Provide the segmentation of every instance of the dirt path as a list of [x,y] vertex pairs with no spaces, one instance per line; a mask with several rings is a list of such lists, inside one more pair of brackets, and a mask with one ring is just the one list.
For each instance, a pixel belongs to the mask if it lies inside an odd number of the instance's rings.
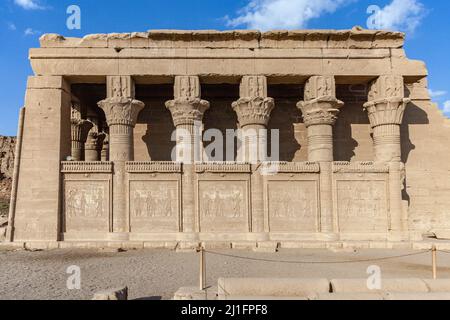
[[[194,253],[180,253],[164,250],[145,250],[116,253],[107,253],[94,250],[51,250],[53,251],[31,252],[22,251],[8,252],[0,252],[0,299],[91,299],[94,292],[104,289],[124,285],[129,287],[131,299],[170,299],[179,287],[196,285],[198,280],[198,256]],[[218,277],[254,277],[347,278],[367,278],[366,271],[369,265],[379,265],[385,278],[398,277],[403,278],[413,277],[430,278],[430,253],[426,254],[378,262],[366,262],[347,264],[294,264],[252,261],[207,254],[208,285],[216,285]],[[220,252],[240,256],[275,260],[328,261],[357,260],[407,254],[412,252],[385,250],[366,250],[355,252],[333,252],[325,250],[283,250],[276,254],[241,251],[220,251]],[[68,290],[66,284],[68,276],[66,269],[73,264],[81,268],[81,290]],[[439,277],[450,278],[450,255],[439,253]]]

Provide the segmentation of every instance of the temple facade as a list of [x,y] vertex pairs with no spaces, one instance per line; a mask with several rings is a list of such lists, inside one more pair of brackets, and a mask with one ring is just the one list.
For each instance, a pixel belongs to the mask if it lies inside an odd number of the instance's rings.
[[355,29],[342,31],[314,30],[260,32],[256,31],[155,31],[127,34],[97,34],[74,39],[48,33],[40,38],[40,48],[30,50],[30,59],[34,74],[28,80],[25,103],[20,115],[16,165],[7,237],[10,242],[82,243],[116,243],[155,246],[174,245],[193,247],[200,243],[267,248],[280,245],[285,247],[350,242],[383,247],[392,243],[421,241],[426,234],[444,238],[450,235],[450,122],[429,99],[425,63],[408,59],[403,48],[403,33]]

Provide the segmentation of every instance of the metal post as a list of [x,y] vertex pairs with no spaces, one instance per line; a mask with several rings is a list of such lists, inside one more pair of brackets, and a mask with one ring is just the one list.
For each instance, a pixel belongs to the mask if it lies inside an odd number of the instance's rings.
[[437,250],[435,245],[433,245],[432,250],[432,268],[433,280],[436,280],[437,278]]

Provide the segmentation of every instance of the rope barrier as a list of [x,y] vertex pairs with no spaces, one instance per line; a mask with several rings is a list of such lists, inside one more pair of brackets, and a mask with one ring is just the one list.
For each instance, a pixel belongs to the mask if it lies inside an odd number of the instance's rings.
[[383,261],[408,257],[422,255],[430,252],[432,250],[423,251],[410,254],[377,258],[366,259],[356,260],[332,261],[300,261],[278,260],[265,259],[257,258],[245,257],[229,254],[221,253],[210,251],[205,250],[205,253],[208,253],[214,255],[228,257],[238,259],[254,261],[275,263],[298,264],[344,264],[359,263],[370,262]]

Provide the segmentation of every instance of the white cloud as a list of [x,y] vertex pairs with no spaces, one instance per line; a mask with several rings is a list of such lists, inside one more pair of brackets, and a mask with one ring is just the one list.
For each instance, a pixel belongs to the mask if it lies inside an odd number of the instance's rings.
[[443,105],[443,108],[442,109],[444,113],[450,115],[450,100],[446,101],[445,101]]
[[226,17],[227,25],[231,27],[244,26],[250,29],[258,29],[262,30],[277,29],[286,29],[305,28],[308,22],[312,19],[317,18],[326,13],[332,13],[342,6],[355,0],[316,0],[312,1],[308,0],[251,0],[247,6],[238,11],[238,16],[234,18]]
[[39,4],[37,0],[14,0],[14,3],[19,6],[27,10],[37,10],[44,9],[44,7]]
[[17,28],[15,24],[13,23],[8,23],[8,29],[12,31],[18,30],[17,29]]
[[375,11],[374,15],[372,16],[373,22],[370,28],[377,29],[382,29],[400,31],[404,31],[412,34],[420,24],[427,11],[424,5],[418,0],[393,0],[391,3],[380,9]]
[[445,91],[441,90],[437,90],[435,91],[431,89],[429,89],[429,93],[432,98],[435,98],[444,96],[448,93]]
[[26,30],[25,28],[24,34],[27,36],[29,36],[41,34],[41,31],[35,30],[31,28],[27,28]]

